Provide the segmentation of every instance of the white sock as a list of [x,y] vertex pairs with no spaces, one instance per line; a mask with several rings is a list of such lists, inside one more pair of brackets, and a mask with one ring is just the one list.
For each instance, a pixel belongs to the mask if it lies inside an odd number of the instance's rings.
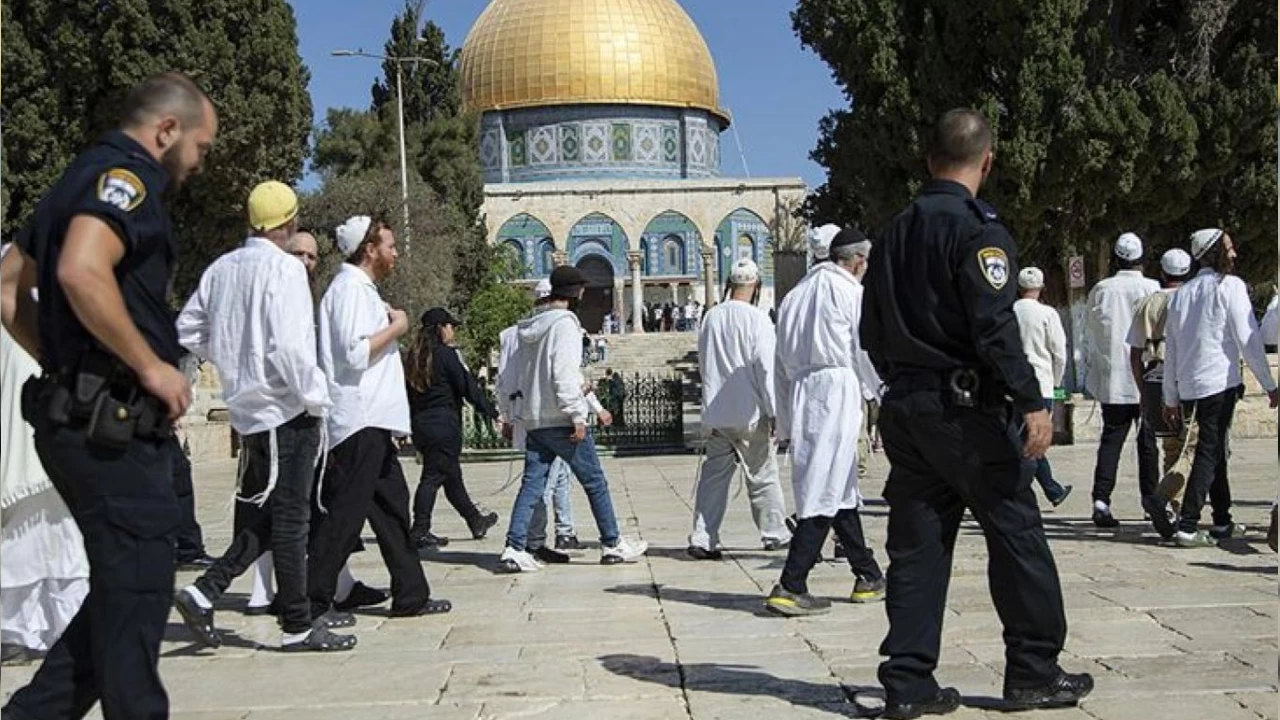
[[306,641],[309,637],[311,633],[310,629],[300,633],[282,633],[282,645],[288,645],[300,643]]
[[213,607],[211,601],[194,585],[190,585],[183,590],[192,597],[200,608],[204,610],[211,610]]
[[273,585],[274,565],[272,552],[268,551],[260,556],[254,564],[252,570],[253,584],[248,606],[253,607],[264,607],[270,605],[275,595]]
[[1102,501],[1095,501],[1094,504],[1095,510],[1102,512],[1109,512],[1109,505]]
[[356,581],[350,569],[349,562],[342,567],[338,576],[334,600],[337,602],[345,601],[349,596],[353,588]]

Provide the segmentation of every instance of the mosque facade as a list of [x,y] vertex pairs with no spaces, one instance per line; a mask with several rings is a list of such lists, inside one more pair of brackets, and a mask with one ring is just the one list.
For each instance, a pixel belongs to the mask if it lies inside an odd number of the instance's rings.
[[728,270],[739,258],[750,257],[763,269],[762,307],[773,307],[773,228],[779,214],[803,199],[808,189],[800,178],[728,178],[721,174],[722,137],[732,120],[720,103],[716,68],[704,38],[676,0],[493,0],[477,20],[460,51],[464,106],[482,116],[479,153],[485,179],[484,215],[490,242],[507,247],[522,260],[524,284],[532,284],[562,263],[576,265],[588,275],[589,287],[580,311],[585,327],[595,333],[611,310],[628,322],[628,331],[640,331],[641,324],[632,320],[645,303],[684,303],[691,298],[708,306],[719,300]]

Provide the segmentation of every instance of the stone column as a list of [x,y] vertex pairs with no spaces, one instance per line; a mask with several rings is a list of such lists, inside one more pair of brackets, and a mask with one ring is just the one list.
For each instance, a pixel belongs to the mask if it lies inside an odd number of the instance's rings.
[[717,257],[713,248],[703,248],[702,253],[704,281],[704,311],[715,305],[717,301],[717,285],[715,275]]
[[672,303],[675,307],[680,305],[679,288],[679,283],[673,282],[668,284],[671,291]]
[[632,291],[631,314],[634,334],[644,334],[644,317],[643,284],[641,273],[642,263],[642,256],[640,252],[628,252],[628,262],[631,278]]
[[616,334],[625,334],[625,329],[628,317],[626,310],[625,294],[626,278],[619,276],[614,278],[612,310],[616,313],[619,320],[619,327],[615,328]]

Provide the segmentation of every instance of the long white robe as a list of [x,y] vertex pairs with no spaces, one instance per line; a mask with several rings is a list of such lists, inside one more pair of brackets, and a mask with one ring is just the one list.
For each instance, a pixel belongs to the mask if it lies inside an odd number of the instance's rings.
[[31,427],[21,418],[20,401],[21,388],[28,378],[40,371],[37,363],[0,326],[0,514],[0,641],[46,652],[71,622],[89,589],[89,568],[80,532],[65,503],[49,481],[35,451]]
[[776,373],[779,439],[790,439],[793,457],[793,486],[798,517],[833,516],[840,510],[860,507],[862,500],[858,485],[857,442],[863,415],[863,400],[877,397],[880,382],[865,352],[861,349],[858,336],[863,288],[853,275],[829,261],[816,265],[787,296],[778,312]]

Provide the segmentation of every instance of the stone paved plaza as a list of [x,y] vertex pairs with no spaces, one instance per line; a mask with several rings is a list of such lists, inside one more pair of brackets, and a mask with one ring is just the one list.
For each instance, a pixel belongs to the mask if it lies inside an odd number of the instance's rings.
[[[883,702],[876,682],[877,648],[887,626],[882,606],[844,603],[852,583],[848,567],[827,562],[814,571],[813,591],[837,600],[833,613],[813,619],[780,619],[763,614],[761,599],[777,579],[784,555],[760,551],[744,496],[733,498],[725,531],[731,551],[724,562],[692,562],[684,556],[696,456],[607,459],[615,503],[625,531],[650,541],[649,558],[637,565],[601,567],[595,550],[580,553],[573,564],[513,578],[491,572],[503,542],[500,528],[484,541],[462,540],[463,524],[441,498],[437,526],[456,541],[425,561],[436,595],[453,600],[456,610],[447,616],[391,621],[380,610],[359,616],[357,650],[334,655],[286,656],[274,651],[280,637],[272,619],[241,616],[247,586],[242,578],[220,608],[219,624],[235,633],[217,652],[197,648],[174,614],[160,663],[177,719],[462,720],[513,718],[608,720],[842,718],[874,715]],[[1159,544],[1141,523],[1132,452],[1127,451],[1116,511],[1125,523],[1118,531],[1096,531],[1088,519],[1094,445],[1053,449],[1051,456],[1061,480],[1076,485],[1068,504],[1045,517],[1060,569],[1070,625],[1065,666],[1094,673],[1098,688],[1080,708],[1036,713],[1046,720],[1132,720],[1169,717],[1223,720],[1277,718],[1277,567],[1260,531],[1276,488],[1275,439],[1236,442],[1232,463],[1238,520],[1260,529],[1222,549],[1180,550]],[[948,603],[940,681],[960,687],[967,701],[957,718],[1020,717],[996,712],[1002,669],[1001,631],[986,589],[984,546],[974,524],[965,522]],[[214,553],[226,546],[233,461],[197,465],[200,513]],[[494,496],[514,468],[500,463],[465,466],[467,479],[479,500],[502,512],[504,528],[514,490]],[[374,545],[356,559],[357,574],[378,586],[388,582]],[[882,561],[886,507],[876,501],[866,512],[869,538]],[[35,667],[16,667],[3,672],[3,696],[28,680]],[[877,498],[887,468],[882,455],[876,455],[867,485],[867,496]],[[594,535],[585,498],[575,492],[577,522],[584,540]],[[418,467],[410,460],[405,469],[416,483]]]

